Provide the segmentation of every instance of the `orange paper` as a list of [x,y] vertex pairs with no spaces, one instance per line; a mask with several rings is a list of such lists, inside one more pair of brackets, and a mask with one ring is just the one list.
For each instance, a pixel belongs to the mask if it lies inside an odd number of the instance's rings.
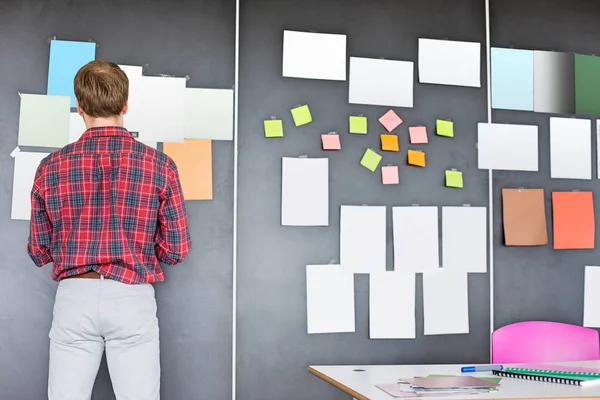
[[185,200],[213,200],[212,169],[212,145],[211,140],[186,140],[184,142],[178,143],[163,143],[163,152],[170,157],[171,157],[177,166],[180,179]]
[[425,155],[425,153],[420,151],[412,150],[408,150],[408,164],[417,166],[424,167],[426,166]]
[[553,227],[554,249],[593,249],[595,242],[595,224],[594,215],[593,196],[592,192],[552,192],[553,221]]
[[398,135],[381,134],[381,149],[384,151],[392,151],[396,152],[399,151]]

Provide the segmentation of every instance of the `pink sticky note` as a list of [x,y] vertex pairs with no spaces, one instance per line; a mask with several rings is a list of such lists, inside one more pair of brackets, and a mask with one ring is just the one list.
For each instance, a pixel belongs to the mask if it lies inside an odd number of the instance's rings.
[[393,184],[399,184],[399,175],[398,166],[384,166],[381,168],[382,178],[382,182],[384,185]]
[[381,117],[380,116],[379,122],[386,128],[388,132],[391,132],[403,122],[401,118],[392,110],[390,110],[386,113]]
[[427,129],[425,126],[413,126],[415,127],[410,127],[409,130],[410,140],[411,144],[427,144],[428,142]]
[[322,141],[322,146],[323,150],[341,150],[341,145],[340,136],[336,134],[323,134],[321,135]]

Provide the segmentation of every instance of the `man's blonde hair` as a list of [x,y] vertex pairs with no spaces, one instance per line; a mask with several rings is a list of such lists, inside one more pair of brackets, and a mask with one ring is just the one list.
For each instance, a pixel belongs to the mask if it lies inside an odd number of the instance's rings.
[[121,114],[125,106],[128,99],[129,89],[129,80],[123,70],[116,64],[109,61],[96,60],[90,62],[82,67],[77,73],[74,79],[74,89],[75,95],[83,112],[93,118],[117,116]]

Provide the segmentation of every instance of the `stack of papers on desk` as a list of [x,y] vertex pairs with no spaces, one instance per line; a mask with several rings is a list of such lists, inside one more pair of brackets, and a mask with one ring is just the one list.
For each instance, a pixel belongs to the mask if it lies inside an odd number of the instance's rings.
[[498,383],[488,381],[470,376],[430,376],[425,378],[417,377],[410,379],[400,379],[398,383],[394,384],[387,384],[375,385],[380,389],[384,391],[394,398],[403,398],[426,397],[461,394],[468,395],[473,395],[490,392],[497,389]]

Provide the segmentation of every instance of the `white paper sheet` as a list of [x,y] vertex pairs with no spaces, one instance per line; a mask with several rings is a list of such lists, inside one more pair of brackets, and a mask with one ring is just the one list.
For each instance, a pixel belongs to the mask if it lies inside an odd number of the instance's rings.
[[338,265],[307,265],[306,270],[307,310],[307,334],[355,332],[354,282],[354,275]]
[[419,78],[420,83],[474,87],[481,87],[480,73],[481,69],[481,44],[476,42],[468,42],[419,38],[419,52],[418,56]]
[[402,271],[422,272],[440,269],[439,250],[438,207],[429,207],[411,206],[409,207],[393,207],[393,232],[394,254],[394,267],[395,271]]
[[366,58],[350,57],[349,103],[356,104],[376,105],[413,108],[414,71],[414,62]]
[[371,339],[416,339],[415,316],[415,274],[409,272],[388,271],[369,274],[369,333]]
[[71,112],[69,122],[69,143],[72,143],[78,140],[86,130],[85,123],[82,116],[81,116],[76,112]]
[[282,191],[281,222],[282,226],[329,226],[329,189],[328,158],[296,158],[282,157]]
[[283,62],[282,75],[285,77],[346,81],[346,35],[291,31],[285,30],[283,37]]
[[581,179],[592,180],[592,162],[591,121],[586,119],[565,118],[551,117],[550,122],[551,178],[574,179]]
[[442,262],[443,268],[448,270],[469,272],[476,273],[483,273],[487,272],[487,207],[442,207]]
[[20,151],[15,154],[14,163],[14,172],[13,185],[11,218],[18,220],[30,220],[31,214],[31,193],[36,172],[42,160],[50,154],[48,153],[37,153]]
[[[141,90],[142,118],[139,133],[139,140],[145,143],[150,142],[182,142],[184,138],[185,106],[185,98],[186,78],[162,77],[149,77],[143,76],[141,82]],[[132,131],[136,130],[126,126],[128,130]]]
[[340,227],[340,263],[342,267],[355,273],[361,273],[382,272],[386,270],[386,206],[341,206]]
[[585,266],[584,309],[584,314],[583,327],[600,328],[600,266]]
[[482,123],[478,123],[478,169],[528,171],[538,171],[539,167],[538,154],[538,126],[504,124]]
[[461,334],[469,334],[469,326],[468,287],[468,274],[465,272],[458,272],[444,269],[433,272],[428,272],[423,274],[423,297],[424,319],[424,335]]
[[123,116],[123,121],[124,127],[130,131],[137,132],[139,133],[143,126],[145,114],[143,110],[143,99],[142,84],[143,66],[118,65],[124,71],[128,78],[129,82],[129,88],[128,109],[127,113]]
[[234,94],[232,89],[208,89],[186,88],[185,109],[185,126],[184,135],[186,139],[233,140],[233,110]]

